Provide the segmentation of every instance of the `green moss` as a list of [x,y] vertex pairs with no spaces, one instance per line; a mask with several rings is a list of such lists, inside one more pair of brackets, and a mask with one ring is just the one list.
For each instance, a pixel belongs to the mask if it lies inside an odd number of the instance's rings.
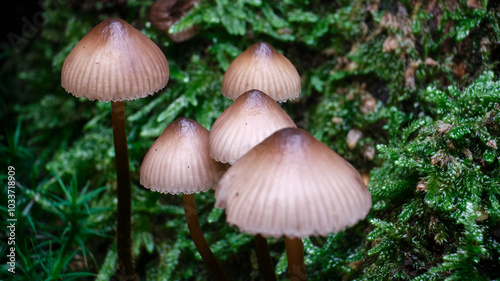
[[364,270],[364,278],[371,279],[383,272],[388,279],[390,273],[406,280],[416,276],[418,280],[489,280],[498,278],[498,263],[500,256],[497,231],[500,214],[500,162],[492,159],[497,156],[498,124],[488,121],[499,114],[500,82],[494,81],[493,72],[487,72],[462,92],[453,86],[444,91],[430,88],[425,92],[425,98],[439,107],[433,121],[429,118],[415,121],[403,134],[399,141],[390,145],[380,145],[381,157],[385,159],[382,166],[372,171],[370,190],[374,196],[375,208],[371,222],[375,226],[367,238],[372,244],[367,256],[375,262]]

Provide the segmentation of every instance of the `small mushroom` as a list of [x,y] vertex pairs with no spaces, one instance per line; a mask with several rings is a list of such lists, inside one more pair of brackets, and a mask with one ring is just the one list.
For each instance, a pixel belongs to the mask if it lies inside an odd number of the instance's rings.
[[156,28],[175,42],[178,43],[188,40],[195,36],[198,31],[198,27],[195,25],[179,32],[175,33],[170,33],[170,27],[188,13],[194,6],[199,4],[199,0],[156,0],[151,6],[149,10],[149,17],[152,23]]
[[162,89],[168,83],[169,71],[168,63],[163,52],[150,39],[125,21],[117,18],[108,18],[96,26],[84,36],[69,54],[63,63],[61,77],[61,84],[64,89],[75,96],[101,101],[111,101],[113,131],[117,177],[118,201],[117,244],[118,260],[117,275],[137,278],[134,270],[131,249],[131,195],[129,173],[129,165],[126,132],[124,100],[131,100],[148,96]]
[[209,131],[193,120],[186,118],[178,118],[168,126],[150,148],[143,160],[140,172],[140,184],[147,188],[161,193],[182,194],[186,218],[192,238],[207,267],[216,280],[229,280],[227,276],[210,249],[202,233],[195,207],[194,193],[215,188],[219,179],[226,169],[225,165],[210,158],[208,151],[208,145]]
[[239,159],[222,177],[216,190],[216,208],[226,208],[227,222],[235,225],[243,232],[255,235],[259,234],[265,237],[286,237],[290,280],[306,280],[301,238],[312,236],[325,236],[332,232],[339,231],[348,226],[352,226],[367,215],[371,207],[371,196],[360,175],[351,165],[336,153],[305,131],[297,128],[285,128],[274,133]]
[[238,97],[217,119],[213,125],[210,133],[209,148],[211,157],[220,162],[233,164],[243,155],[256,145],[276,131],[283,128],[290,127],[296,127],[295,123],[277,103],[277,102],[264,93],[258,90],[250,90]]
[[225,171],[225,165],[210,158],[208,151],[208,147],[209,131],[202,126],[197,122],[188,118],[179,118],[167,126],[167,127],[150,148],[145,156],[141,166],[140,175],[140,182],[144,187],[161,193],[178,194],[191,194],[215,188],[220,177]]
[[301,91],[300,77],[296,69],[288,59],[266,42],[260,41],[251,46],[237,57],[229,66],[224,75],[222,85],[222,93],[227,97],[234,100],[239,96],[249,90],[256,89],[265,93],[275,100],[281,102],[298,97]]

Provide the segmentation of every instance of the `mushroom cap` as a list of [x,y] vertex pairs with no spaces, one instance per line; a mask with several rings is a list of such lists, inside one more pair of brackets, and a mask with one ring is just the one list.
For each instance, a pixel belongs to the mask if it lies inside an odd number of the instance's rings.
[[175,42],[179,43],[191,39],[198,31],[198,27],[195,25],[179,32],[175,33],[170,33],[170,27],[176,22],[186,15],[194,6],[199,4],[199,0],[157,0],[150,6],[149,13],[149,17],[152,23],[156,28]]
[[225,96],[234,100],[243,93],[251,89],[257,89],[267,94],[275,100],[281,102],[298,97],[301,91],[300,77],[296,69],[288,59],[267,43],[260,41],[251,46],[237,57],[230,65],[224,74],[222,86],[222,92]]
[[290,238],[302,238],[310,236],[324,236],[355,224],[367,215],[371,206],[371,196],[360,175],[348,162],[324,144],[305,131],[297,128],[286,128],[276,132],[239,159],[222,177],[216,191],[216,208],[226,208],[227,221],[236,226],[243,232],[268,236],[279,237],[284,235]]
[[154,191],[164,193],[177,194],[181,193],[190,194],[215,188],[219,179],[226,170],[226,166],[211,159],[208,152],[208,145],[209,131],[192,119],[186,118],[178,118],[168,126],[153,144],[147,153],[142,163],[140,173],[140,183],[145,187]]
[[238,97],[217,119],[213,125],[210,133],[209,146],[210,156],[217,161],[232,164],[238,160],[243,155],[256,145],[276,131],[283,128],[296,126],[292,120],[280,106],[274,100],[264,93],[258,90],[250,90]]
[[162,89],[168,83],[169,71],[168,62],[163,53],[153,41],[125,21],[117,18],[108,18],[89,31],[72,50],[65,60],[62,68],[61,83],[63,88],[77,97],[84,97],[92,100],[96,99],[100,101],[116,101],[131,100],[148,96]]

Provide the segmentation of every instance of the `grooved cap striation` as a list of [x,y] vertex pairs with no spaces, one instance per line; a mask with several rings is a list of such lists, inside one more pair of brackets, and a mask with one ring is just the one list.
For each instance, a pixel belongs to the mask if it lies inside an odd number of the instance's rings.
[[239,159],[222,177],[216,191],[216,208],[226,208],[227,222],[235,225],[243,232],[275,237],[303,238],[310,236],[324,236],[355,224],[367,215],[371,207],[371,196],[360,175],[348,162],[324,144],[305,131],[297,128],[286,128],[276,132]]
[[250,90],[237,98],[217,119],[213,125],[210,133],[209,144],[209,148],[211,157],[220,162],[233,164],[243,155],[256,145],[276,131],[283,128],[292,127],[296,127],[295,123],[277,103],[277,102],[264,93],[258,90]]
[[63,63],[61,78],[61,83],[63,88],[77,97],[84,97],[91,100],[108,101],[116,101],[131,100],[148,96],[162,89],[168,83],[169,71],[168,62],[163,53],[153,41],[125,21],[117,18],[108,18],[96,26],[85,35],[73,49]]
[[298,97],[301,91],[300,77],[296,69],[288,59],[273,48],[270,44],[261,41],[254,44],[238,56],[230,65],[224,74],[222,86],[222,93],[227,97],[234,100],[240,95],[251,89],[257,89],[265,93],[275,100],[281,102]]
[[209,131],[195,121],[188,118],[178,118],[168,126],[160,136],[153,144],[147,153],[142,163],[140,173],[140,183],[145,187],[157,192],[175,194],[183,193],[188,194],[214,189],[218,181],[226,169],[226,165],[217,162],[209,157],[208,146]]

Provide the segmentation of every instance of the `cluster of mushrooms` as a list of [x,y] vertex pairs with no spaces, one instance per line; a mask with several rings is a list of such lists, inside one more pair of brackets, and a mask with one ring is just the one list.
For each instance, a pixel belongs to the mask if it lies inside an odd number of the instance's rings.
[[[187,222],[193,240],[207,267],[216,280],[230,280],[217,261],[204,238],[199,224],[194,201],[194,193],[215,189],[216,207],[226,209],[227,222],[241,231],[255,236],[258,263],[265,280],[277,280],[267,246],[266,237],[285,237],[290,280],[307,280],[303,256],[302,238],[313,236],[324,236],[355,224],[366,216],[371,206],[371,196],[360,175],[349,163],[306,131],[299,129],[278,103],[298,97],[301,91],[300,77],[292,63],[266,42],[258,42],[239,55],[230,65],[223,77],[222,93],[234,101],[214,123],[210,132],[195,121],[187,118],[180,118],[169,124],[147,152],[140,169],[140,182],[144,187],[161,193],[182,194]],[[135,276],[130,241],[130,191],[129,168],[125,127],[124,101],[149,96],[167,85],[169,72],[168,63],[162,51],[145,35],[121,19],[109,18],[92,29],[74,48],[64,62],[61,79],[63,87],[75,96],[102,101],[111,101],[117,175],[118,205],[117,243],[118,256],[117,275],[129,278]]]

